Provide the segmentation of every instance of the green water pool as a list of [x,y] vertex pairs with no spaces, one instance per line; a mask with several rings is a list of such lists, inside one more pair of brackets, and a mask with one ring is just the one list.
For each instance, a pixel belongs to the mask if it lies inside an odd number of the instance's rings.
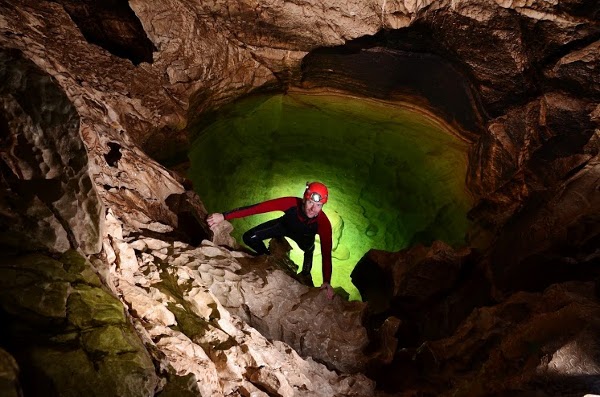
[[[462,245],[469,225],[466,214],[473,203],[465,187],[468,144],[460,140],[438,121],[406,106],[384,103],[347,96],[328,94],[289,93],[248,97],[221,109],[195,131],[196,138],[189,153],[190,163],[189,177],[209,212],[220,212],[282,196],[301,196],[307,181],[321,181],[329,187],[330,197],[324,208],[334,227],[333,272],[332,285],[344,287],[352,300],[360,299],[360,295],[349,279],[355,265],[370,248],[394,251],[419,243],[429,244],[434,240],[442,240],[456,247]],[[233,236],[240,242],[243,231],[283,213],[273,213],[232,220],[234,227]],[[316,286],[322,283],[320,249],[317,241],[312,275]],[[302,252],[290,241],[295,248],[290,257],[297,263],[302,264]]]

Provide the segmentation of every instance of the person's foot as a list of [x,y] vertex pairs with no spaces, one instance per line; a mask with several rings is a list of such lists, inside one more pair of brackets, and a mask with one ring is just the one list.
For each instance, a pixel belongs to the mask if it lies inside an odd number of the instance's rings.
[[302,283],[310,287],[314,287],[311,274],[309,272],[301,271],[301,272],[297,274],[297,279]]

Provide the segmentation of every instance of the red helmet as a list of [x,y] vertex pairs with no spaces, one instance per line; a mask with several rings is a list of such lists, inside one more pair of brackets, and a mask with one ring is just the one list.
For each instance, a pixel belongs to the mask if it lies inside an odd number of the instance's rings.
[[327,187],[323,184],[319,182],[314,182],[308,183],[307,181],[306,188],[304,194],[304,199],[306,200],[311,199],[316,202],[324,204],[328,201],[328,191]]

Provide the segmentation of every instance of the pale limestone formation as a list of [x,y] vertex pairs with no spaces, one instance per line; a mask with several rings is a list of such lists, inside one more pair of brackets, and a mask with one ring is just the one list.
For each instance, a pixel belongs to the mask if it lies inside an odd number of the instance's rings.
[[[145,339],[164,355],[163,364],[172,367],[178,376],[193,374],[202,395],[230,395],[241,390],[270,390],[269,395],[290,396],[321,396],[342,395],[366,397],[374,394],[374,384],[361,374],[340,376],[314,359],[346,373],[364,369],[369,359],[362,350],[368,342],[365,330],[360,323],[363,304],[345,302],[337,297],[332,304],[318,291],[299,284],[284,273],[256,260],[252,261],[245,255],[238,259],[227,250],[206,241],[196,248],[180,243],[170,244],[151,238],[124,241],[116,219],[106,221],[112,234],[104,244],[113,246],[115,267],[112,276],[117,292],[146,335]],[[338,312],[345,312],[344,316],[332,321]]]
[[[34,69],[41,67],[48,76],[46,80],[51,87],[67,97],[74,116],[71,129],[74,136],[74,145],[81,145],[81,138],[87,151],[89,162],[84,162],[91,172],[93,181],[103,203],[109,207],[134,230],[140,228],[161,232],[172,231],[177,218],[163,202],[167,197],[184,191],[178,180],[168,171],[153,162],[147,162],[148,158],[133,142],[126,130],[138,130],[147,136],[153,129],[152,124],[164,125],[182,123],[178,105],[168,100],[159,80],[125,62],[118,62],[109,68],[105,66],[113,63],[106,53],[92,51],[61,7],[51,3],[37,3],[38,11],[23,4],[21,10],[10,4],[2,6],[5,18],[0,26],[4,35],[4,48],[15,48],[11,55],[17,61],[24,58],[35,64]],[[35,23],[27,39],[12,36],[28,23]],[[130,98],[134,85],[146,92],[144,100],[139,97]],[[68,65],[74,61],[80,70],[75,71]],[[101,225],[101,221],[93,221],[88,226]],[[59,42],[58,36],[72,43]],[[82,57],[86,53],[90,56]]]

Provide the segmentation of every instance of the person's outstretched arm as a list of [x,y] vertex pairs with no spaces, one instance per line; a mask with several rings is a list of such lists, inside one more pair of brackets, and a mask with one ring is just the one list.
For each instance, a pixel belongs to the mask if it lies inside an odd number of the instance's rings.
[[272,199],[256,204],[239,208],[223,213],[225,219],[227,220],[246,217],[251,215],[260,214],[273,211],[284,211],[296,205],[299,199],[295,197],[282,197],[280,198]]
[[207,222],[211,228],[226,220],[241,218],[252,215],[275,211],[284,211],[293,206],[297,205],[299,199],[295,197],[283,197],[275,199],[269,200],[263,202],[221,213],[216,213],[210,214],[207,218]]

